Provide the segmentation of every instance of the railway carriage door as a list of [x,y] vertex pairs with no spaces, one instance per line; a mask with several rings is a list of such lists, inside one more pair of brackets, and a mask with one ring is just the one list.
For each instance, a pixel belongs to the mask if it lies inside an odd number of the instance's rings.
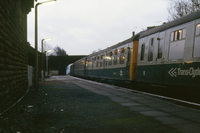
[[200,24],[196,25],[196,30],[195,37],[194,50],[194,57],[200,57]]
[[130,80],[136,80],[137,65],[137,61],[138,51],[138,45],[139,41],[134,41],[132,45],[133,45],[133,49],[131,50],[130,65],[129,72]]
[[165,32],[164,30],[164,32],[160,32],[157,38],[157,54],[156,61],[161,61],[163,57],[164,46]]

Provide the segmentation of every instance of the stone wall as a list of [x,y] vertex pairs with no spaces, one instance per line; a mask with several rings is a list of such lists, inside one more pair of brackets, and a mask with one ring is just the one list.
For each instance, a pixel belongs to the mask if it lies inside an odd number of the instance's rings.
[[28,85],[27,77],[28,51],[28,47],[29,45],[27,41],[27,15],[30,10],[33,6],[34,0],[0,0],[0,106],[0,110],[3,110],[7,106],[17,99],[22,96],[27,89]]

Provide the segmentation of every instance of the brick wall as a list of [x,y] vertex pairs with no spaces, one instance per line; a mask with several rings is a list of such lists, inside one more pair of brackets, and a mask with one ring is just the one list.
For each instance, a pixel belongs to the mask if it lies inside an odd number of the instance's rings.
[[0,0],[0,106],[0,110],[2,110],[8,106],[14,101],[18,98],[22,96],[27,89],[27,72],[28,56],[27,29],[27,14],[30,10],[33,5],[34,0]]

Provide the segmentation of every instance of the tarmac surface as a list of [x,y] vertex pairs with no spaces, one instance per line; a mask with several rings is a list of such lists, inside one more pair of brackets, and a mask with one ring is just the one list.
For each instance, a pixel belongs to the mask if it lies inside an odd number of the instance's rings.
[[81,79],[69,76],[52,76],[44,82],[40,84],[39,92],[35,92],[32,88],[28,93],[18,104],[0,116],[0,133],[68,133],[105,133],[109,132],[120,133],[147,133],[200,133],[200,111],[196,109],[182,106],[171,101],[147,95],[124,88],[96,82]]

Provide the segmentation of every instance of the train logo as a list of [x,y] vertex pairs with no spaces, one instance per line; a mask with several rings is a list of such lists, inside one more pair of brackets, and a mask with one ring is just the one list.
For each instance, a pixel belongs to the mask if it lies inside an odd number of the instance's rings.
[[200,76],[200,68],[194,69],[196,68],[191,67],[188,69],[174,68],[170,69],[168,73],[171,77],[186,76],[191,76],[193,78],[197,77],[195,76]]
[[173,68],[167,73],[172,77],[177,77],[177,71],[176,73],[177,69],[178,68]]

